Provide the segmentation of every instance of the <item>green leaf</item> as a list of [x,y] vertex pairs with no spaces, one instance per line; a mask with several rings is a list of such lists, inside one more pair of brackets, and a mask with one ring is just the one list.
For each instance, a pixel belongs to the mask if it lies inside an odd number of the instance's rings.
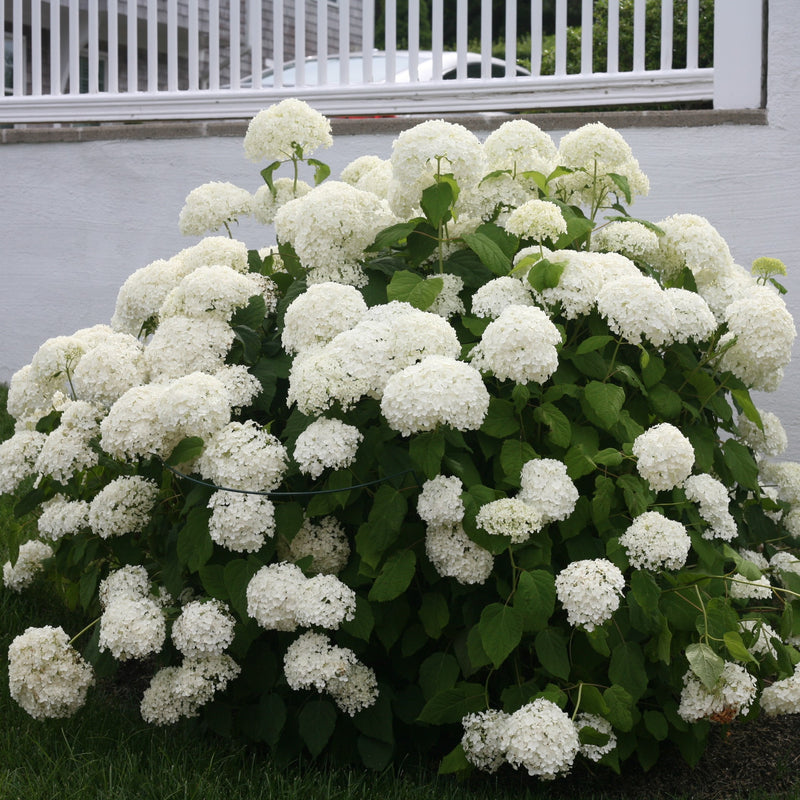
[[571,442],[572,434],[572,426],[567,416],[556,406],[551,403],[545,403],[534,410],[534,419],[543,423],[549,428],[549,438],[552,443],[559,447],[567,448]]
[[728,631],[724,633],[723,638],[728,653],[735,659],[746,663],[751,662],[756,662],[756,660],[745,646],[741,636],[737,631]]
[[247,305],[242,307],[237,308],[231,319],[230,324],[234,326],[239,325],[245,326],[256,331],[261,326],[267,313],[265,298],[261,295],[254,295],[249,298]]
[[530,284],[537,292],[541,292],[549,288],[554,288],[558,286],[562,274],[565,267],[564,263],[553,263],[546,259],[540,259],[531,268],[528,273],[527,279]]
[[224,566],[224,579],[230,601],[234,609],[242,619],[248,619],[246,593],[249,582],[260,567],[253,560],[233,559]]
[[273,180],[273,174],[281,165],[282,161],[275,161],[260,171],[261,176],[269,187],[273,197],[276,195],[276,191]]
[[525,463],[536,458],[538,454],[528,442],[517,439],[508,439],[503,442],[500,454],[500,464],[507,482],[515,487],[519,487],[521,471]]
[[209,509],[204,507],[195,507],[189,513],[185,524],[178,534],[177,548],[178,560],[187,566],[190,572],[197,572],[210,559],[213,552],[213,542],[210,537],[208,525],[211,513]]
[[590,410],[604,428],[609,429],[619,420],[620,412],[625,401],[625,393],[622,387],[613,384],[591,381],[585,386],[582,401],[585,410]]
[[607,335],[595,335],[587,338],[580,343],[576,349],[577,354],[583,354],[604,348],[607,343],[614,340],[614,337]]
[[315,167],[314,178],[314,182],[315,186],[319,185],[322,182],[330,175],[331,171],[329,166],[323,162],[313,158],[307,158],[306,163],[310,166]]
[[251,328],[243,325],[232,325],[232,329],[234,333],[235,339],[241,346],[242,359],[246,365],[253,365],[258,361],[261,350],[261,339],[258,333]]
[[630,474],[623,474],[617,480],[618,487],[622,489],[626,504],[632,516],[635,517],[645,512],[655,499],[655,495],[650,490],[646,481],[642,478],[636,475]]
[[390,763],[394,754],[394,745],[362,734],[358,736],[356,744],[358,752],[365,767],[376,772],[384,770]]
[[427,219],[434,228],[438,228],[452,218],[451,208],[454,201],[453,187],[447,181],[440,181],[426,188],[422,193],[420,205]]
[[419,275],[407,270],[396,271],[387,287],[387,296],[389,301],[395,300],[406,302],[423,311],[428,309],[433,303],[443,287],[443,282],[441,278],[426,279]]
[[298,716],[298,723],[300,735],[313,757],[318,756],[324,749],[333,734],[336,724],[337,713],[332,703],[323,699],[314,699],[304,706]]
[[452,688],[439,693],[427,701],[418,717],[418,721],[435,725],[453,723],[460,723],[464,716],[470,713],[475,713],[486,709],[486,696],[483,684],[463,682]]
[[504,439],[513,435],[519,431],[519,423],[513,403],[496,397],[492,396],[489,405],[489,409],[480,430],[493,438]]
[[382,484],[375,494],[367,522],[360,526],[355,538],[357,552],[368,566],[376,570],[384,551],[397,539],[407,512],[407,501],[401,492],[387,484]]
[[695,643],[687,646],[685,652],[691,670],[709,691],[714,690],[722,674],[725,661],[711,649],[709,645],[702,643]]
[[753,402],[747,389],[732,389],[731,394],[736,403],[741,409],[745,416],[763,431],[763,422],[761,416]]
[[632,199],[630,186],[627,177],[614,173],[607,173],[608,175],[622,193],[627,203],[631,205]]
[[569,680],[570,664],[567,646],[567,640],[559,630],[553,627],[548,627],[538,633],[535,640],[535,650],[541,665],[553,675],[564,680]]
[[595,225],[593,221],[584,217],[573,214],[569,216],[564,214],[567,225],[567,232],[560,237],[555,244],[555,250],[566,249],[575,242],[583,238],[593,230]]
[[523,616],[515,606],[510,606],[497,603],[493,603],[484,608],[481,614],[479,625],[482,645],[486,653],[491,659],[496,669],[500,666],[511,652],[518,646],[521,640],[523,631]]
[[667,738],[669,731],[669,725],[665,716],[662,712],[650,709],[644,712],[643,715],[645,726],[650,734],[658,741],[662,741]]
[[369,592],[368,599],[375,602],[385,602],[393,599],[401,594],[407,589],[413,578],[416,567],[416,556],[412,550],[403,550],[394,554],[387,559]]
[[462,745],[459,743],[455,748],[442,759],[438,770],[438,774],[450,774],[464,772],[468,771],[472,769],[472,765],[467,759]]
[[510,258],[505,254],[499,245],[483,233],[462,234],[462,239],[469,249],[473,251],[484,265],[494,274],[500,276],[508,275],[512,266]]
[[436,592],[428,592],[423,595],[421,605],[418,614],[425,631],[429,638],[434,639],[438,639],[450,620],[450,613],[446,599],[440,594]]
[[519,613],[522,623],[523,631],[528,632],[543,630],[546,626],[555,609],[556,592],[553,574],[545,570],[521,571],[513,599],[513,606]]
[[725,463],[734,479],[741,487],[758,491],[758,467],[749,449],[733,439],[729,439],[724,442],[722,447]]
[[203,439],[199,437],[193,436],[182,439],[173,449],[165,463],[170,466],[174,466],[188,462],[193,460],[201,455],[203,450],[204,444]]
[[658,416],[665,419],[673,419],[679,416],[682,410],[683,406],[681,398],[679,394],[675,392],[664,384],[657,384],[650,389],[647,399],[649,405]]
[[440,429],[435,431],[419,433],[413,436],[409,444],[409,454],[417,469],[428,479],[432,479],[439,475],[441,470],[441,462],[444,455],[446,446],[444,434]]
[[374,252],[384,250],[403,243],[407,238],[418,226],[424,220],[418,217],[406,222],[396,224],[388,227],[378,233],[374,242],[367,249],[368,252]]
[[604,746],[609,742],[610,738],[609,733],[603,733],[588,725],[583,725],[578,732],[579,736],[579,740],[582,745],[589,745]]
[[644,656],[640,645],[634,642],[623,642],[612,649],[608,672],[609,677],[614,684],[620,685],[627,690],[633,698],[637,699],[643,695],[648,685],[648,678],[645,666]]
[[365,641],[369,641],[375,622],[373,611],[371,606],[367,600],[360,595],[356,595],[356,611],[353,619],[344,621],[340,627],[341,630],[354,637]]
[[427,701],[438,694],[454,687],[460,674],[460,669],[457,661],[453,655],[442,653],[434,653],[423,661],[419,669],[419,684]]
[[606,717],[613,727],[623,731],[630,731],[634,724],[633,714],[634,700],[628,691],[621,686],[617,685],[613,685],[603,692],[603,698],[607,705],[609,710]]
[[220,564],[207,564],[199,569],[199,575],[203,588],[210,597],[224,601],[228,599],[228,592],[224,578],[224,567]]

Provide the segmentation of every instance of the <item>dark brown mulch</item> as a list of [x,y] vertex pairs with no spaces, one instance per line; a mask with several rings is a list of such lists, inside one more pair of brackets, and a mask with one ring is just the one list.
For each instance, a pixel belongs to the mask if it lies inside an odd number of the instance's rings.
[[731,800],[735,798],[763,798],[793,800],[800,798],[800,714],[773,718],[764,718],[713,730],[707,750],[695,768],[689,767],[677,751],[664,748],[657,764],[647,772],[643,772],[633,758],[627,761],[622,776],[614,776],[607,771],[593,775],[586,771],[578,772],[552,784],[552,798],[579,800],[584,798],[632,800]]

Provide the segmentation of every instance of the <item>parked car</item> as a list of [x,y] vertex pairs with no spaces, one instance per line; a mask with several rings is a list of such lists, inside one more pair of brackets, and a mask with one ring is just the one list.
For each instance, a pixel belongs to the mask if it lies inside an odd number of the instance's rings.
[[[429,51],[419,51],[417,66],[417,79],[421,82],[437,79],[453,80],[458,78],[458,53],[449,51],[443,52],[441,59],[441,75],[434,76],[433,54]],[[281,86],[286,87],[319,85],[319,59],[313,56],[305,59],[303,83],[298,85],[297,66],[296,62],[288,62],[283,66]],[[395,51],[394,83],[411,83],[411,57],[408,51]],[[370,83],[387,83],[387,53],[383,51],[374,51],[371,58],[372,76]],[[364,57],[362,53],[351,53],[348,60],[348,84],[364,83]],[[326,59],[326,69],[325,84],[340,84],[341,56],[333,55]],[[468,52],[466,56],[466,78],[482,78],[482,57],[480,53]],[[503,59],[491,58],[491,78],[500,78],[506,76],[506,65]],[[269,66],[262,73],[262,87],[274,86],[275,81],[275,69]],[[247,76],[241,79],[240,88],[252,88],[252,76]],[[531,75],[526,68],[516,65],[517,76]]]

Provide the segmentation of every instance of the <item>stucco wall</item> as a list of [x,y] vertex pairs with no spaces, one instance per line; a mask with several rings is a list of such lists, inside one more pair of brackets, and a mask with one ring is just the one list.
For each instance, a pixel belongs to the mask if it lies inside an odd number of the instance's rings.
[[[131,139],[44,143],[24,142],[0,144],[0,204],[3,226],[0,245],[0,381],[7,381],[16,369],[28,362],[40,343],[46,338],[109,320],[118,288],[130,272],[157,258],[168,257],[197,240],[180,236],[176,219],[189,190],[210,180],[228,180],[254,191],[261,183],[257,166],[245,160],[239,136],[205,136],[197,138]],[[690,212],[707,217],[728,242],[737,262],[748,267],[754,258],[765,254],[783,259],[790,269],[788,303],[796,319],[800,320],[800,222],[796,199],[800,178],[800,55],[794,40],[800,17],[795,0],[770,0],[767,124],[710,124],[661,127],[656,114],[651,126],[647,117],[616,124],[631,145],[651,183],[651,194],[634,205],[634,214],[656,220],[673,213]],[[320,155],[332,166],[334,177],[352,159],[367,152],[388,158],[395,133],[363,121],[357,127],[358,132],[338,135],[332,150]],[[789,457],[800,460],[800,368],[795,358],[778,393],[757,397],[757,404],[779,414],[791,438]],[[253,248],[272,243],[271,232],[247,221],[235,229],[235,235]],[[556,141],[567,131],[548,117],[551,133]],[[481,123],[481,137],[503,120],[496,119]]]

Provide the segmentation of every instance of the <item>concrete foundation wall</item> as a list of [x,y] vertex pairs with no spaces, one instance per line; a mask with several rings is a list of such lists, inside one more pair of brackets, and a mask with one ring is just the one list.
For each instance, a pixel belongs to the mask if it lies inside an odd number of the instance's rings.
[[[114,133],[107,130],[5,131],[0,148],[0,205],[3,227],[0,241],[0,381],[8,381],[15,370],[26,364],[44,339],[110,320],[118,287],[131,272],[158,258],[166,258],[198,240],[181,236],[176,222],[188,191],[210,180],[226,180],[254,191],[262,182],[258,166],[245,160],[241,138],[245,125],[130,128],[123,138],[100,138]],[[800,52],[793,41],[800,17],[795,0],[771,0],[769,14],[769,52],[766,114],[722,116],[716,113],[591,115],[536,115],[531,119],[550,131],[555,140],[581,123],[602,119],[622,132],[651,181],[651,195],[634,203],[632,213],[655,221],[674,213],[695,213],[706,217],[726,239],[737,262],[748,269],[753,259],[764,254],[782,259],[789,266],[787,305],[800,321],[800,214],[796,200],[800,177]],[[412,123],[402,120],[360,120],[337,123],[333,149],[317,154],[331,165],[334,178],[349,161],[366,153],[388,158],[398,127]],[[790,437],[789,457],[800,460],[800,368],[796,359],[787,370],[783,386],[775,393],[756,397],[757,405],[779,414]],[[253,248],[274,243],[273,232],[246,220],[233,234]],[[502,122],[503,118],[468,120],[481,138]],[[130,138],[135,135],[189,138]]]

